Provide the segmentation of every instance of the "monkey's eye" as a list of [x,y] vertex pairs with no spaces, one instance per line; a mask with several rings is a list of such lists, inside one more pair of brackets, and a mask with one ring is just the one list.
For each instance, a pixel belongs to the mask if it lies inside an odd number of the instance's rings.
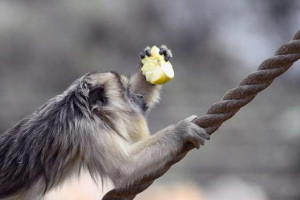
[[92,89],[89,93],[89,99],[88,99],[90,107],[93,108],[97,107],[106,105],[108,101],[107,97],[105,96],[105,92],[104,88],[100,87]]
[[144,96],[140,94],[135,95],[138,96],[136,97],[142,100],[144,100]]

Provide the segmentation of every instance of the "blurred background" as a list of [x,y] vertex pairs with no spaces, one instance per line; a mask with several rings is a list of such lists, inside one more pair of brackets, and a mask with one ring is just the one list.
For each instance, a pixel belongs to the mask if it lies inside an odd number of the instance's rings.
[[[280,45],[290,40],[300,26],[300,0],[192,0],[188,1],[178,0],[127,1],[119,0],[112,1],[106,0],[62,0],[58,1],[44,0],[0,0],[0,131],[4,131],[26,115],[31,113],[50,98],[62,92],[72,81],[89,71],[108,71],[112,70],[129,75],[138,69],[139,59],[138,54],[146,46],[165,44],[174,51],[172,61],[175,71],[175,79],[164,87],[161,103],[153,111],[149,117],[151,131],[155,132],[192,114],[202,115],[211,104],[220,100],[225,91],[237,85],[242,78],[256,69],[263,60],[271,56]],[[138,199],[191,200],[227,200],[231,199],[252,200],[295,200],[300,198],[300,63],[298,62],[285,74],[277,80],[265,91],[216,132],[200,151],[193,151],[143,194],[139,195]],[[64,191],[56,191],[56,197],[47,197],[52,200],[97,199],[98,193],[93,188],[93,183],[85,177],[79,184],[75,183],[66,186]]]

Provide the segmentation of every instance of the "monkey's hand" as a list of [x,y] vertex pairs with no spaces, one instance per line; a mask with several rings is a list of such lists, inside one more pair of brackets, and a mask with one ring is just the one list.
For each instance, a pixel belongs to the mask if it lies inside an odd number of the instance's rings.
[[206,130],[196,125],[193,121],[197,116],[192,116],[174,125],[169,126],[162,130],[152,135],[146,139],[140,141],[132,144],[129,153],[130,159],[127,161],[122,160],[122,162],[117,165],[116,169],[118,169],[117,177],[115,184],[117,187],[121,185],[127,185],[132,183],[136,180],[141,180],[141,178],[146,176],[164,167],[166,163],[179,153],[183,146],[187,143],[191,143],[197,148],[204,144],[204,141],[209,139],[211,137],[206,132]]
[[162,46],[159,48],[154,46],[151,50],[150,47],[146,47],[144,51],[140,53],[141,63],[142,66],[137,73],[134,74],[130,79],[131,87],[131,91],[134,93],[143,95],[143,96],[147,103],[148,108],[147,111],[148,113],[154,105],[159,102],[160,96],[160,91],[163,84],[170,80],[174,77],[174,72],[169,60],[172,56],[171,52],[166,46]]
[[173,131],[176,136],[180,141],[182,144],[189,142],[193,144],[195,148],[199,149],[200,145],[204,145],[204,141],[210,139],[210,135],[206,132],[206,130],[200,127],[193,122],[194,119],[198,117],[194,115],[187,118],[175,125],[175,126],[173,129]]
[[141,70],[147,81],[155,85],[158,85],[163,84],[173,79],[174,77],[174,71],[171,64],[169,60],[172,56],[172,55],[171,51],[165,46],[163,45],[159,48],[155,46],[153,46],[150,50],[150,47],[146,47],[144,51],[145,52],[140,53],[141,63],[142,61],[142,66]]

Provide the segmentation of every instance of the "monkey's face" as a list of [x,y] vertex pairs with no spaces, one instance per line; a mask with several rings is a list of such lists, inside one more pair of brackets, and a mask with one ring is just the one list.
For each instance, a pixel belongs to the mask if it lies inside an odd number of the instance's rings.
[[[125,120],[145,120],[145,114],[147,109],[147,105],[145,100],[143,96],[138,94],[133,93],[130,88],[130,83],[128,77],[118,74],[114,72],[110,72],[104,73],[97,72],[88,74],[81,79],[80,84],[80,89],[86,98],[87,106],[91,114],[98,116],[102,120],[109,121],[111,125],[114,121],[114,123],[120,123]],[[123,122],[126,123],[131,124],[133,123]]]
[[87,98],[88,105],[91,111],[99,115],[105,115],[112,112],[120,112],[124,114],[129,114],[133,117],[138,116],[143,117],[147,109],[147,105],[145,100],[142,95],[133,93],[130,88],[130,83],[128,77],[112,72],[102,73],[98,72],[96,73],[91,73],[87,75],[82,79],[81,83],[81,87],[83,92]]
[[138,140],[145,134],[149,133],[148,127],[145,115],[147,108],[146,102],[143,96],[132,92],[130,88],[130,83],[128,77],[112,72],[108,72],[106,73],[91,73],[82,78],[80,82],[81,90],[85,97],[87,105],[87,108],[93,119],[98,119],[115,132],[133,141]]

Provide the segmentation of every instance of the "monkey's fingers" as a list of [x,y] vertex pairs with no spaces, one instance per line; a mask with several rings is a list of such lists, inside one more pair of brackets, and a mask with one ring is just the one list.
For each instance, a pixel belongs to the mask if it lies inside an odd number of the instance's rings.
[[197,149],[199,149],[201,145],[204,145],[204,140],[199,136],[195,136],[188,141],[191,142],[193,146]]
[[183,120],[183,121],[192,122],[199,117],[196,115],[192,115],[188,117]]
[[200,137],[204,140],[210,140],[210,136],[206,131],[204,128],[200,127],[197,125],[193,123],[193,128]]
[[151,55],[151,49],[148,45],[144,50],[144,51],[139,54],[142,61],[146,56],[150,57]]
[[164,55],[164,58],[166,62],[169,61],[170,58],[172,58],[172,54],[171,50],[166,47],[168,46],[162,45],[161,45],[159,49],[160,49],[159,53],[160,55]]

